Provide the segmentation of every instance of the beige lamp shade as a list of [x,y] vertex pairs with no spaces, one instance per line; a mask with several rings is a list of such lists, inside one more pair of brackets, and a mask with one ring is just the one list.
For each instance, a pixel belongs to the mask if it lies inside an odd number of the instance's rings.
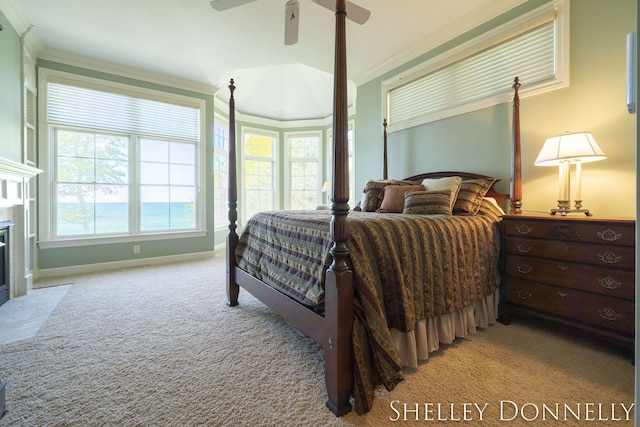
[[557,166],[562,163],[567,161],[571,163],[580,162],[591,162],[606,159],[606,155],[598,145],[590,132],[578,132],[576,133],[568,133],[547,138],[543,147],[534,163],[537,166]]

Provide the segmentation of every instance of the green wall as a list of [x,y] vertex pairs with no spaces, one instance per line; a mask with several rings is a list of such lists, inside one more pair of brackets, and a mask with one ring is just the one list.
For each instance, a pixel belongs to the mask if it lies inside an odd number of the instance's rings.
[[[567,131],[590,130],[609,159],[583,166],[583,190],[584,206],[600,216],[622,216],[635,217],[635,117],[627,112],[625,103],[626,65],[626,34],[636,28],[635,0],[602,1],[598,0],[573,0],[570,4],[570,34],[571,44],[570,87],[542,94],[521,98],[521,117],[523,192],[524,211],[547,212],[556,205],[557,189],[557,168],[535,167],[533,163],[546,138]],[[507,192],[509,187],[511,142],[511,103],[504,104],[389,134],[389,178],[401,178],[422,172],[445,170],[464,170],[496,176],[502,180],[497,189]],[[479,34],[541,5],[547,1],[530,1],[506,14],[365,84],[358,86],[356,138],[356,185],[362,187],[367,179],[380,177],[382,173],[382,82]]]
[[635,161],[636,135],[635,115],[629,114],[626,107],[626,33],[636,30],[636,2],[632,0],[620,0],[603,2],[598,0],[572,0],[571,8],[571,83],[568,88],[524,99],[522,103],[523,173],[523,196],[525,209],[546,211],[555,205],[557,194],[557,168],[537,167],[533,165],[546,137],[568,131],[590,130],[609,158],[596,163],[588,163],[583,166],[582,192],[585,206],[598,216],[636,217],[636,165]]
[[[207,233],[204,237],[184,238],[168,238],[161,240],[152,240],[128,241],[124,243],[97,244],[70,247],[42,248],[38,249],[38,269],[50,269],[109,262],[127,261],[145,258],[165,257],[214,251],[214,226],[212,197],[213,191],[213,185],[206,185],[206,194],[204,198],[207,213],[206,222]],[[206,105],[205,143],[206,147],[206,153],[202,163],[207,177],[212,177],[213,153],[213,94],[200,93],[109,74],[49,61],[39,60],[37,66],[66,72],[164,92],[196,98],[204,100]],[[133,245],[140,245],[140,254],[133,254]],[[41,207],[40,215],[47,214]]]
[[0,11],[0,24],[5,28],[0,33],[0,52],[2,53],[0,61],[0,156],[20,163],[22,159],[22,139],[21,64],[21,46],[20,37],[8,21],[4,14]]

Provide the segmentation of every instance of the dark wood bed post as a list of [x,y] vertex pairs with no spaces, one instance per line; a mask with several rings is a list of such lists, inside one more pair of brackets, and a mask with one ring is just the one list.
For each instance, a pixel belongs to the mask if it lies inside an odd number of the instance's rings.
[[235,120],[235,107],[234,94],[235,86],[232,78],[229,87],[230,91],[229,112],[229,173],[228,206],[229,233],[227,237],[226,251],[227,279],[227,303],[230,307],[238,305],[239,286],[236,282],[235,271],[236,262],[235,257],[235,252],[238,242],[238,236],[236,231],[237,225],[237,180]]
[[520,125],[519,108],[520,104],[518,91],[521,85],[518,77],[515,77],[513,86],[514,90],[513,107],[512,143],[511,176],[511,184],[510,195],[511,203],[510,214],[522,214],[522,191],[521,168],[521,152]]
[[333,243],[330,251],[333,261],[326,273],[325,292],[325,340],[323,345],[325,353],[325,377],[328,395],[327,405],[333,413],[339,416],[351,411],[350,398],[353,389],[352,348],[351,340],[354,311],[352,273],[349,268],[347,243],[349,230],[347,216],[349,211],[348,127],[346,55],[346,36],[345,32],[346,8],[345,0],[336,0],[336,18],[335,41],[333,134],[333,177],[330,233]]
[[384,119],[383,120],[383,179],[387,180],[388,176],[388,164],[387,155],[388,151],[387,142],[387,122],[386,118]]

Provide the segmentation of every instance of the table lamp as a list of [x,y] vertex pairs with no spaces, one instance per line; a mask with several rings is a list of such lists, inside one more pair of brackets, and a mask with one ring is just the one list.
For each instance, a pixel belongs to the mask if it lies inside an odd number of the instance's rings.
[[[605,159],[606,155],[598,145],[590,132],[577,132],[575,133],[568,133],[547,138],[534,164],[538,166],[559,166],[559,183],[558,208],[550,210],[552,215],[559,214],[563,216],[569,213],[583,213],[587,216],[591,216],[590,210],[582,208],[581,184],[581,164]],[[572,164],[575,164],[576,171],[575,176],[575,209],[571,209],[570,202],[570,172]]]
[[[323,184],[321,191],[323,194],[323,198],[329,199],[329,194],[331,190],[331,182],[325,181]],[[325,202],[327,201],[322,201]]]

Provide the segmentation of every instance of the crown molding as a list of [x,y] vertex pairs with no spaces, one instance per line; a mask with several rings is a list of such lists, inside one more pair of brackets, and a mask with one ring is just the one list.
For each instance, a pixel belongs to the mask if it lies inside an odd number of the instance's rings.
[[29,53],[35,58],[57,62],[121,76],[196,92],[210,94],[215,94],[218,88],[214,85],[184,79],[105,61],[53,49],[46,48],[37,34],[37,30],[24,17],[16,0],[0,0],[0,10],[7,18],[22,40]]
[[45,48],[38,57],[38,59],[50,61],[106,73],[172,87],[206,94],[213,95],[220,89],[217,86],[205,83],[193,81],[159,73],[127,66],[54,49]]
[[17,0],[0,0],[0,10],[7,18],[9,22],[21,39],[23,44],[31,56],[35,57],[44,49],[44,45],[34,28],[24,17],[16,1]]
[[22,14],[20,9],[17,4],[16,0],[0,0],[0,10],[7,18],[17,33],[22,34],[30,26]]
[[490,3],[477,8],[437,31],[428,35],[422,39],[398,53],[390,57],[385,61],[363,73],[353,76],[352,80],[359,86],[372,80],[396,68],[401,66],[423,54],[469,31],[510,10],[525,3],[528,0],[493,0]]
[[[309,127],[326,128],[331,126],[333,122],[333,116],[331,115],[323,118],[311,119],[285,120],[280,120],[262,117],[251,114],[243,113],[240,111],[236,110],[236,121],[247,123],[251,125],[275,128],[281,130],[306,128]],[[228,121],[229,103],[216,95],[215,102],[215,115],[223,118]],[[349,106],[348,111],[349,118],[355,116],[355,106]]]

